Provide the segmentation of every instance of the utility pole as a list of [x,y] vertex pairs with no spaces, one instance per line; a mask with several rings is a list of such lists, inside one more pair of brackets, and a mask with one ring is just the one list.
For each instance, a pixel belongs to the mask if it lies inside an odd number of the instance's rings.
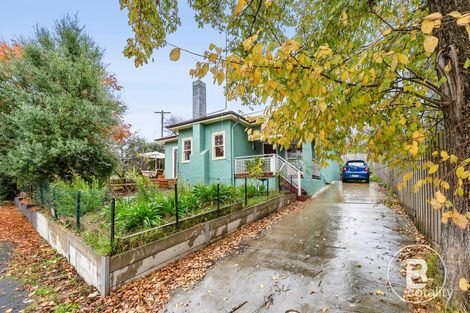
[[163,110],[161,111],[157,111],[153,113],[157,114],[161,114],[161,137],[163,137],[164,125],[164,116],[165,114],[169,114],[172,112],[167,112]]

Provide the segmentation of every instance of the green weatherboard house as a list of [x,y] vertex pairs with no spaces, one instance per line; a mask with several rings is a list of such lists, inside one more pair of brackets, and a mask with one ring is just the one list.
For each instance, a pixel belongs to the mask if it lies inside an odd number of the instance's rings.
[[315,161],[313,143],[303,143],[300,148],[294,142],[290,149],[278,149],[274,146],[264,142],[248,140],[247,128],[260,126],[250,123],[244,116],[232,111],[225,111],[213,114],[206,115],[206,84],[199,80],[193,83],[193,119],[168,126],[176,135],[161,138],[156,141],[165,146],[165,178],[170,179],[178,178],[179,183],[194,185],[199,183],[211,184],[216,182],[239,185],[243,183],[240,178],[246,177],[246,161],[261,157],[264,161],[265,178],[270,180],[270,186],[275,187],[279,182],[293,191],[301,198],[305,198],[322,188],[325,184],[339,179],[339,165],[335,162],[329,162],[328,166],[319,170]]

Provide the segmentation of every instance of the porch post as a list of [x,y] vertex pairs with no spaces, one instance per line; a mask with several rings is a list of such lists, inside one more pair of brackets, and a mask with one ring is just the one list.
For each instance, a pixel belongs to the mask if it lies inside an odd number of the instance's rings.
[[301,189],[302,191],[301,182],[301,173],[299,170],[297,173],[298,186],[298,190],[297,193],[300,198],[301,195]]

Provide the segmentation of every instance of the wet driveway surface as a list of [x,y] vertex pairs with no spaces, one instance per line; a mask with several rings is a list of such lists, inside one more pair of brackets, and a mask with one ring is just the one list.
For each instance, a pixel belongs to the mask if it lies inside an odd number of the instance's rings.
[[300,214],[290,214],[266,231],[265,236],[257,240],[249,241],[245,252],[224,258],[213,267],[202,281],[187,290],[179,289],[173,294],[167,307],[167,312],[235,312],[239,313],[264,312],[326,312],[408,312],[408,306],[399,300],[388,288],[387,271],[390,258],[405,244],[412,243],[412,239],[392,230],[403,224],[402,217],[383,205],[377,203],[384,197],[377,191],[375,184],[338,183],[330,186],[327,190],[307,202],[306,208]]

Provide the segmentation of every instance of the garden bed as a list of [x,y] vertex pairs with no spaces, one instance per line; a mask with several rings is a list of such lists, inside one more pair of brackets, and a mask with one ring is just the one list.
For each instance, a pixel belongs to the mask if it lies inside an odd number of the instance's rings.
[[[20,202],[19,198],[15,198],[15,204],[44,239],[48,241],[57,252],[65,256],[71,265],[75,267],[78,273],[87,283],[96,287],[102,295],[108,294],[110,289],[114,289],[126,282],[146,274],[172,261],[182,257],[211,243],[242,227],[268,215],[282,207],[295,201],[295,194],[281,194],[265,202],[242,209],[238,209],[231,213],[178,231],[166,237],[122,253],[111,256],[103,256],[98,254],[80,238],[54,220],[49,219],[26,204]],[[240,203],[235,205],[240,207]]]

